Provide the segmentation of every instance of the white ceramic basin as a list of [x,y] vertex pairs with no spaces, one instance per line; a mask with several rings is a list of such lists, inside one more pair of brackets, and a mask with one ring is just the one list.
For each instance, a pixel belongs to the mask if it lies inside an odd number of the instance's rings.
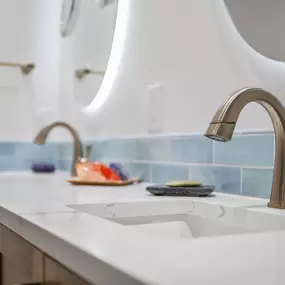
[[69,206],[80,211],[94,215],[136,230],[145,235],[162,238],[181,239],[197,238],[202,237],[212,237],[224,235],[252,233],[263,230],[250,228],[234,220],[227,219],[224,208],[220,205],[204,204],[204,212],[196,213],[193,209],[193,202],[184,200],[178,201],[142,202],[131,202],[101,203],[91,204],[71,205]]
[[190,214],[179,214],[175,215],[148,216],[140,217],[111,218],[108,220],[130,227],[132,227],[148,234],[170,238],[189,238],[210,237],[224,235],[237,234],[241,234],[245,233],[252,232],[251,230],[238,226],[232,224],[224,221],[204,218]]

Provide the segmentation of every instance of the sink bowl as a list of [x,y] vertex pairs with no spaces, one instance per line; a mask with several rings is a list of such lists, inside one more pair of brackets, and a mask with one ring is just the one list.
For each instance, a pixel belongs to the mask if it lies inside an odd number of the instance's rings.
[[[225,208],[218,204],[204,203],[203,211],[199,210],[197,206],[192,201],[186,200],[179,200],[175,201],[145,202],[127,202],[105,203],[70,205],[69,206],[75,209],[107,220],[138,231],[142,235],[167,239],[189,239],[205,237],[212,237],[237,234],[243,234],[264,231],[264,230],[249,227],[245,224],[239,222],[232,217],[230,219],[225,213]],[[243,212],[246,208],[240,208]],[[229,209],[230,212],[235,210]]]
[[247,229],[221,220],[209,219],[190,214],[179,214],[175,215],[146,216],[118,218],[108,218],[108,220],[133,228],[149,235],[150,234],[154,236],[170,238],[189,238],[212,237],[224,235],[239,234],[254,232],[254,230]]

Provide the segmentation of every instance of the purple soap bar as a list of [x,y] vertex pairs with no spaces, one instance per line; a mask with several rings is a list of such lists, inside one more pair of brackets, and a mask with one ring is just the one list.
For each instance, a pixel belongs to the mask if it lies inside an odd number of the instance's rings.
[[36,163],[32,164],[32,171],[34,171],[36,173],[53,173],[55,170],[55,165],[51,164],[43,163]]
[[126,170],[121,163],[110,163],[109,166],[121,179],[122,180],[124,181],[130,179],[128,172]]

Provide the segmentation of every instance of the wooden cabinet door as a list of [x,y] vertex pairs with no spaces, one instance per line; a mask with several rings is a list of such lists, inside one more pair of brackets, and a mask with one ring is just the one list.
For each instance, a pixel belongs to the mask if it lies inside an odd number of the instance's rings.
[[44,254],[28,242],[18,235],[7,228],[1,225],[0,235],[1,245],[1,285],[5,285],[26,284],[34,283],[43,284],[43,270]]
[[70,271],[66,268],[54,260],[46,256],[45,255],[45,260],[44,265],[45,263],[44,283],[47,284],[69,285],[90,285],[90,283],[89,283],[78,276],[74,273]]

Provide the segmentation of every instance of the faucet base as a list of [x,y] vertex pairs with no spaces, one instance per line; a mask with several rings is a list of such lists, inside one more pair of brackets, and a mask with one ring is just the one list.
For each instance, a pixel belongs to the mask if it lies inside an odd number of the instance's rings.
[[271,202],[268,202],[267,206],[271,208],[278,209],[285,209],[285,204],[284,203],[280,204],[275,203]]

